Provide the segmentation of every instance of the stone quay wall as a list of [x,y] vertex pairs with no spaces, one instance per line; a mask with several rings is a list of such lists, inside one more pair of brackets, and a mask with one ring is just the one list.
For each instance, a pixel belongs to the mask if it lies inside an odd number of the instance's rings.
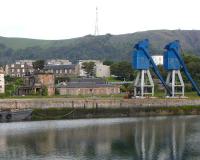
[[39,108],[72,108],[125,108],[154,107],[169,107],[188,106],[200,106],[200,99],[156,99],[158,98],[150,99],[152,98],[146,99],[95,99],[88,99],[68,98],[35,98],[31,99],[0,99],[0,109],[28,109],[28,108],[32,109]]

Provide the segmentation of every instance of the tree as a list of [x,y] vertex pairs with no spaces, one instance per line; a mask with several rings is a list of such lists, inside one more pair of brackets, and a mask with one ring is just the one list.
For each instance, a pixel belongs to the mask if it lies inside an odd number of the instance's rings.
[[42,70],[44,68],[44,64],[45,64],[44,60],[38,60],[32,63],[33,64],[33,68],[36,70]]
[[111,66],[114,62],[110,60],[107,60],[102,63],[105,65]]
[[90,77],[95,76],[95,63],[93,62],[83,62],[82,64],[82,68],[86,73],[87,77]]
[[117,62],[112,64],[111,67],[111,74],[117,76],[118,78],[118,79],[122,80],[126,79],[124,80],[133,80],[134,78],[134,72],[132,68],[130,63],[125,61],[121,61],[123,62]]

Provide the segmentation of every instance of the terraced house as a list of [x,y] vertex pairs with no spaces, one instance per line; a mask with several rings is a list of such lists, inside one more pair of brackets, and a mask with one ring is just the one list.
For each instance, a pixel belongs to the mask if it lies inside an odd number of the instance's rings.
[[35,62],[32,60],[19,60],[12,64],[7,64],[5,68],[5,75],[9,75],[13,77],[24,77],[25,75],[33,73],[34,69],[33,70],[32,62]]
[[49,65],[45,66],[43,70],[46,72],[51,73],[52,73],[57,77],[73,76],[77,76],[78,74],[78,66],[74,64],[70,64],[72,65]]

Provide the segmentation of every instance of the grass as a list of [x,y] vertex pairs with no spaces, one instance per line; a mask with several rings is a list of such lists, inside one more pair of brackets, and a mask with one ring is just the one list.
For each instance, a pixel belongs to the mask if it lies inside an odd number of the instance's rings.
[[114,77],[107,77],[106,80],[108,82],[120,82],[120,80],[119,80]]
[[94,99],[96,98],[117,99],[124,99],[122,98],[126,95],[124,94],[114,94],[108,95],[104,94],[100,95],[62,95],[46,96],[35,95],[19,96],[9,96],[1,94],[0,97],[0,99],[35,99],[42,98],[40,99],[45,98],[79,98],[83,99],[88,98]]

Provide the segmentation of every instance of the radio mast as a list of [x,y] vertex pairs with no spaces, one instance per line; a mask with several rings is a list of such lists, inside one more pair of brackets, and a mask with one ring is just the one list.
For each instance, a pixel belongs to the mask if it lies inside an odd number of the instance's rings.
[[97,36],[99,35],[98,22],[98,7],[96,7],[96,15],[95,26],[95,30],[94,35]]

